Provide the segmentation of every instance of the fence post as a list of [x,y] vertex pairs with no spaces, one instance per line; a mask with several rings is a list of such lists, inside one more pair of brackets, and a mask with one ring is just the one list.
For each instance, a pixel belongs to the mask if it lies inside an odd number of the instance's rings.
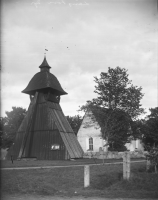
[[124,152],[123,159],[123,179],[126,179],[126,152]]
[[90,186],[90,166],[89,165],[85,165],[84,168],[84,187],[86,187]]
[[124,153],[123,160],[123,179],[128,180],[129,180],[130,176],[130,151],[129,153],[128,151]]
[[146,171],[149,171],[151,164],[150,160],[148,159],[150,158],[147,158],[146,163]]

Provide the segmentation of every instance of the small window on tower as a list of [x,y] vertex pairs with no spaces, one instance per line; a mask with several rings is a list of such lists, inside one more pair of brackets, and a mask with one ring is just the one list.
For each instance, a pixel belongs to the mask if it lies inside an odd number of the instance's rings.
[[58,144],[54,144],[51,146],[51,150],[59,150],[60,149],[60,145]]

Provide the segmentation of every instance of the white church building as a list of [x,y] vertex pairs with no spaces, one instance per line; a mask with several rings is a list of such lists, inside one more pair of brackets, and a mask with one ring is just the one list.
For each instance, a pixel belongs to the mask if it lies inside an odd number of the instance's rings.
[[[98,152],[102,149],[105,153],[107,151],[107,147],[105,146],[106,142],[102,137],[101,129],[100,128],[98,124],[93,122],[91,118],[91,116],[92,114],[87,112],[84,117],[81,125],[77,135],[78,140],[84,152],[84,153],[93,152]],[[133,151],[136,149],[142,151],[143,151],[143,145],[140,140],[134,140],[130,142],[132,143],[127,143],[126,146],[128,150]]]

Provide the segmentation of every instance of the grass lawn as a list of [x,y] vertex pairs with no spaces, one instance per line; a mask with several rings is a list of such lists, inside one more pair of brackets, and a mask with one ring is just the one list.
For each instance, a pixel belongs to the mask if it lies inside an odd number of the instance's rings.
[[[4,194],[29,194],[63,196],[87,196],[85,197],[94,196],[112,198],[158,198],[158,174],[145,172],[145,162],[140,163],[131,163],[131,177],[129,181],[123,180],[122,175],[122,171],[123,169],[122,164],[113,165],[113,164],[108,165],[104,165],[90,166],[90,181],[91,179],[90,187],[86,188],[83,187],[84,181],[84,167],[80,166],[64,168],[44,169],[17,170],[1,170],[2,192]],[[73,164],[78,163],[82,164],[87,163],[93,160],[88,159],[88,160],[69,161],[16,161],[12,165],[10,161],[10,166],[16,165],[29,166],[29,164],[35,166],[31,163],[41,166],[45,163],[47,165],[64,165],[69,162]],[[8,161],[2,163],[2,167],[9,167]],[[102,162],[100,159],[95,162]],[[111,160],[112,162],[117,161],[115,160]]]

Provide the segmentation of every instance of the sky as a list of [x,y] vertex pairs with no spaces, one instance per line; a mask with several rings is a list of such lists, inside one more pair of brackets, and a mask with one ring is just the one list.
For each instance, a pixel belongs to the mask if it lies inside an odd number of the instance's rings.
[[5,117],[5,111],[12,111],[12,106],[28,108],[30,102],[29,95],[20,92],[27,87],[27,85],[33,76],[40,71],[39,67],[43,60],[45,51],[47,49],[46,56],[48,63],[51,67],[50,72],[54,74],[58,79],[62,87],[69,94],[61,96],[61,106],[65,115],[73,116],[78,114],[82,115],[84,113],[78,112],[80,106],[84,105],[87,100],[97,97],[94,91],[95,87],[94,76],[100,77],[100,72],[107,72],[109,67],[114,68],[118,66],[128,70],[129,78],[133,84],[143,88],[144,97],[141,101],[142,106],[148,112],[148,108],[153,108],[158,106],[158,30],[157,0],[22,0],[18,1],[14,0],[1,0],[1,101],[1,115]]

